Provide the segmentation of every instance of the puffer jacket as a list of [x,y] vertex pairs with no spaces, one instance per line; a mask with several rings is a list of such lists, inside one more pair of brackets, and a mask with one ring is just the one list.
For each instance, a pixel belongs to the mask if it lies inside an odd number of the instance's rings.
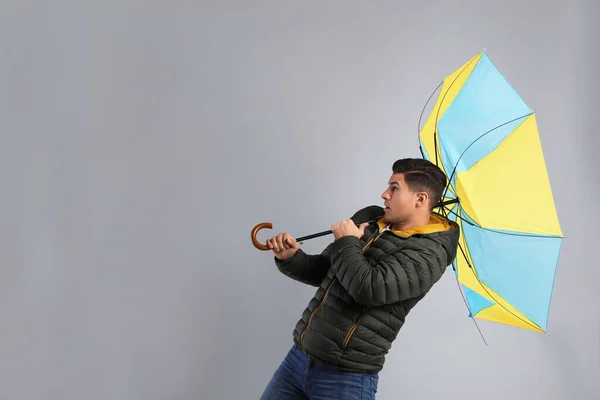
[[[431,289],[456,257],[460,229],[457,224],[438,214],[433,214],[428,225],[403,231],[390,231],[382,220],[370,224],[361,238],[350,236],[343,237],[330,244],[321,254],[309,255],[300,249],[290,258],[284,261],[275,258],[276,267],[284,274],[293,279],[319,288],[302,314],[293,331],[293,340],[306,354],[342,371],[371,373],[378,372],[383,368],[385,357],[403,324],[408,313]],[[369,214],[377,207],[380,216],[384,211],[378,206],[369,206]],[[357,216],[365,213],[366,208],[357,212],[352,218],[356,222]]]

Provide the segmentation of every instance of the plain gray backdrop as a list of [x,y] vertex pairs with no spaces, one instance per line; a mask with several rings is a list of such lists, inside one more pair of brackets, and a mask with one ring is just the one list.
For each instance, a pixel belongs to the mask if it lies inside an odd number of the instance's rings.
[[[276,270],[270,253],[256,250],[250,243],[250,229],[259,222],[273,222],[274,230],[261,233],[260,240],[284,230],[298,236],[327,229],[365,205],[379,204],[395,159],[420,156],[417,139],[418,117],[429,95],[442,80],[483,48],[536,113],[556,203],[566,239],[561,254],[549,322],[550,336],[479,321],[487,347],[469,316],[451,270],[409,317],[381,372],[378,399],[494,399],[579,400],[600,398],[600,338],[597,198],[600,194],[597,127],[600,9],[596,1],[399,1],[150,1],[36,2],[3,2],[0,13],[0,173],[2,192],[0,216],[0,398],[14,400],[257,399],[292,343],[292,329],[315,289],[287,279]],[[304,243],[305,252],[318,252],[331,240],[331,235]]]

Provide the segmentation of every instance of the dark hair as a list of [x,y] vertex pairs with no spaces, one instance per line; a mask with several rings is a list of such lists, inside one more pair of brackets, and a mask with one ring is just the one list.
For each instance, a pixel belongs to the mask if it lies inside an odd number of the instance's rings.
[[443,171],[436,165],[426,159],[412,158],[404,158],[394,162],[392,168],[393,174],[403,174],[404,179],[411,191],[422,191],[427,192],[430,200],[430,208],[433,209],[440,202],[444,190],[446,186],[447,178]]

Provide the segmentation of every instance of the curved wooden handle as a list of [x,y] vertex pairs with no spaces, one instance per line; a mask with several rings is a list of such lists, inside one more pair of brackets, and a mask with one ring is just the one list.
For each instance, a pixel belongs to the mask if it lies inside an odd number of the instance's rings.
[[259,242],[258,241],[256,237],[258,232],[262,229],[272,229],[272,224],[268,222],[258,223],[252,230],[251,233],[251,239],[254,246],[258,249],[264,251],[269,250],[268,246]]

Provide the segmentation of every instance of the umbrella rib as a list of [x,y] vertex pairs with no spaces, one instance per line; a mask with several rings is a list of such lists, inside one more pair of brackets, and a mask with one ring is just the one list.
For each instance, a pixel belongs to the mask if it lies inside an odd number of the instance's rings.
[[[471,313],[471,311],[465,296],[460,286],[460,282],[458,279],[458,274],[457,272],[456,279],[457,285],[461,294],[461,295],[469,313]],[[471,318],[475,325],[480,335],[486,346],[488,346],[488,344],[475,318]],[[455,265],[455,269],[457,268],[457,264],[455,260],[453,263]]]
[[[418,127],[418,134],[420,133],[421,129],[421,123],[425,110],[431,99],[438,89],[443,85],[443,81],[442,81],[431,94],[425,104],[422,110],[419,118]],[[434,146],[435,160],[436,160],[435,164],[437,165],[437,153],[436,136],[436,132],[437,128],[436,127],[434,130]],[[419,145],[420,150],[423,158],[425,158],[425,155],[421,145]],[[436,119],[439,114],[439,107],[438,109],[438,113],[436,115]],[[437,127],[437,121],[435,125]],[[440,102],[440,106],[441,108],[441,104]]]
[[421,129],[421,124],[422,118],[425,112],[425,110],[431,99],[437,90],[443,85],[443,81],[442,81],[431,94],[425,104],[420,115],[418,125],[418,133],[420,133]]
[[449,209],[449,213],[453,214],[463,222],[483,230],[499,234],[512,236],[527,237],[543,238],[552,239],[563,239],[563,236],[551,235],[533,234],[514,232],[507,232],[483,227],[466,219],[459,215],[455,212]]

